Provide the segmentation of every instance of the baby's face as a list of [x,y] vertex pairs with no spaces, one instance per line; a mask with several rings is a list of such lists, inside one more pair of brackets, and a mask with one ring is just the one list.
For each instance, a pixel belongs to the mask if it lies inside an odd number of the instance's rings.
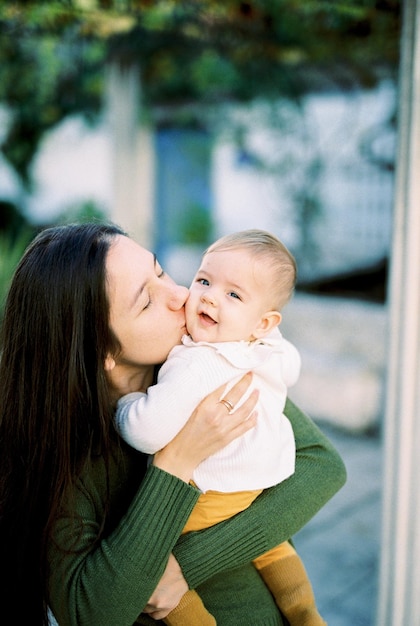
[[190,286],[190,294],[185,306],[187,329],[194,341],[217,342],[244,340],[248,341],[254,338],[253,333],[265,312],[269,310],[270,272],[263,261],[252,258],[248,252],[242,249],[215,251],[204,256],[201,265]]

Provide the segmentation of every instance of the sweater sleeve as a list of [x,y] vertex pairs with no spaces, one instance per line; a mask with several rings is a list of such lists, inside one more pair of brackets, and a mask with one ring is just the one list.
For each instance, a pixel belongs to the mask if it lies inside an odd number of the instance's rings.
[[[198,497],[198,491],[186,483],[151,465],[147,471],[141,485],[125,512],[112,531],[96,544],[95,542],[103,512],[103,476],[98,480],[98,474],[79,489],[76,498],[77,519],[62,517],[57,524],[49,555],[50,569],[50,606],[60,626],[96,626],[101,623],[110,626],[131,626],[143,609],[157,585],[165,569],[168,558]],[[116,486],[125,482],[125,476],[118,475]],[[114,504],[119,499],[118,488],[114,498]]]
[[[177,434],[185,424],[201,400],[212,390],[213,379],[210,374],[204,376],[206,362],[202,357],[202,351],[192,349],[185,349],[182,353],[169,357],[160,370],[157,384],[149,387],[147,393],[135,392],[121,397],[118,402],[115,420],[118,431],[125,441],[134,448],[148,454],[154,454],[168,444]],[[194,359],[188,358],[194,350]]]
[[315,424],[288,399],[285,412],[293,427],[296,443],[296,471],[290,478],[276,486],[264,491],[248,509],[230,519],[204,531],[194,532],[181,536],[174,549],[174,553],[180,564],[190,588],[194,588],[217,573],[226,569],[240,566],[288,539],[305,525],[345,483],[346,473],[344,463],[336,450]]

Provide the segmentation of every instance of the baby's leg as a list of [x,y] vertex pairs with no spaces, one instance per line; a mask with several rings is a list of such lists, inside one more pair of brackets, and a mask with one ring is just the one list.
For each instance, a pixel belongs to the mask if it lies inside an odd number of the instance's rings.
[[197,592],[193,590],[189,590],[181,599],[181,600],[177,607],[171,611],[167,617],[163,620],[166,625],[171,626],[216,626],[216,620],[207,610]]
[[322,618],[318,612],[312,587],[303,564],[300,558],[290,543],[286,542],[277,547],[258,558],[253,562],[273,596],[282,613],[287,619],[291,626],[326,626],[326,622]]
[[[201,494],[183,530],[183,534],[188,532],[200,530],[210,527],[233,516],[248,507],[261,492],[261,490],[254,491],[229,493],[210,491]],[[216,620],[207,610],[197,592],[190,590],[181,598],[179,605],[162,621],[169,626],[216,626]]]

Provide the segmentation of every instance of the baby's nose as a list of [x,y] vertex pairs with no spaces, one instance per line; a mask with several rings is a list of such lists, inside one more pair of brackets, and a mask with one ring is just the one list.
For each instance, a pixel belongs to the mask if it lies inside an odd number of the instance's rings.
[[205,302],[215,305],[216,303],[216,298],[214,292],[211,290],[206,290],[205,293],[202,294],[202,301]]

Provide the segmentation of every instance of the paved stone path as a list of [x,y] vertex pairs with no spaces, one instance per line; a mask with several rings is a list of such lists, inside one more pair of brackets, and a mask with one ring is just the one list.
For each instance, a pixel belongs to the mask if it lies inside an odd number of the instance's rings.
[[377,599],[379,555],[380,543],[382,475],[382,444],[379,436],[355,435],[320,423],[321,429],[327,434],[342,456],[347,468],[348,480],[343,488],[294,539],[296,547],[303,559],[313,584],[319,609],[329,626],[375,626],[375,619]]

